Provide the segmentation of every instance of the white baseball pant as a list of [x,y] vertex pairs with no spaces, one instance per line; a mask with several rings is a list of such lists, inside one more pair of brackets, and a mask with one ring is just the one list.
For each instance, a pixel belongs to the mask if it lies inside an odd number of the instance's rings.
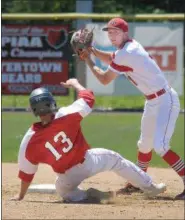
[[151,100],[147,100],[145,103],[144,111],[141,122],[141,133],[140,138],[138,142],[138,147],[140,152],[145,153],[149,153],[152,149],[156,150],[154,151],[161,156],[164,156],[170,148],[169,144],[172,136],[174,132],[176,121],[178,117],[180,109],[180,104],[177,92],[174,89],[170,88],[166,88],[167,92],[164,94],[156,98]]
[[133,184],[133,185],[142,189],[149,187],[152,183],[152,180],[150,176],[139,168],[135,164],[128,160],[123,158],[122,156],[117,153],[113,151],[101,148],[96,149],[91,149],[87,151],[85,157],[85,161],[81,164],[79,164],[66,171],[65,174],[57,174],[56,184],[56,190],[59,195],[64,199],[68,201],[79,201],[85,199],[87,196],[86,191],[79,188],[79,184],[85,179],[102,172],[107,171],[112,171],[119,175]]

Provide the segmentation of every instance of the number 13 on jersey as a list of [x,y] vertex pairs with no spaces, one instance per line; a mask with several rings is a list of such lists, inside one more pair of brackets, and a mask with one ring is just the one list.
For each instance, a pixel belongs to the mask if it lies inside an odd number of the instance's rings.
[[[54,142],[56,143],[58,142],[60,137],[62,137],[61,143],[62,142],[63,144],[66,143],[69,145],[66,147],[62,148],[63,153],[66,153],[70,151],[73,147],[73,143],[71,141],[63,131],[59,132],[55,137],[54,135]],[[55,148],[50,142],[46,142],[45,145],[46,148],[49,149],[50,152],[55,156],[56,160],[59,160],[62,156],[63,155],[59,154]]]

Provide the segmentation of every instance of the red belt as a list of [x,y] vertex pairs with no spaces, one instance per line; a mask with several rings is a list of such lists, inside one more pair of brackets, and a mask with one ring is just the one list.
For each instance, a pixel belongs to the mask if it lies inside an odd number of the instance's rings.
[[166,93],[166,90],[164,89],[162,89],[160,90],[155,93],[148,95],[145,96],[147,100],[150,100],[160,96]]

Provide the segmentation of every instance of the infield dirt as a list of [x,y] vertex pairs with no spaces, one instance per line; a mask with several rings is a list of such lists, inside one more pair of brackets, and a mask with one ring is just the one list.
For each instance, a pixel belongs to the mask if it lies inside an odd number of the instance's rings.
[[[183,189],[183,185],[181,180],[172,169],[149,168],[149,173],[156,182],[165,182],[167,185],[167,191],[156,198],[151,200],[144,198],[142,194],[138,193],[130,195],[122,195],[115,200],[113,204],[62,204],[60,197],[56,194],[39,194],[33,193],[27,194],[25,198],[21,202],[10,201],[10,198],[18,193],[20,181],[17,177],[18,168],[17,164],[12,164],[4,163],[2,166],[2,218],[5,219],[184,219],[184,201],[176,201],[173,199],[176,194],[180,193]],[[93,187],[102,191],[115,190],[124,187],[125,180],[115,174],[110,172],[99,174],[84,181],[84,182],[80,185],[86,189]],[[56,178],[50,167],[41,165],[35,177],[33,183],[39,183],[37,184],[45,183],[54,184]]]

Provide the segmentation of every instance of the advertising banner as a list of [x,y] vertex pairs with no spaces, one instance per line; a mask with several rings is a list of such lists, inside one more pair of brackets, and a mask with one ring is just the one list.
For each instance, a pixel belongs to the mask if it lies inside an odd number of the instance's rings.
[[2,86],[2,94],[29,94],[34,89],[42,86],[47,88],[55,95],[68,95],[68,90],[60,86],[60,82],[68,79],[69,66],[68,61],[70,58],[70,54],[68,51],[69,46],[68,31],[68,27],[63,25],[2,25],[2,68],[1,72]]

